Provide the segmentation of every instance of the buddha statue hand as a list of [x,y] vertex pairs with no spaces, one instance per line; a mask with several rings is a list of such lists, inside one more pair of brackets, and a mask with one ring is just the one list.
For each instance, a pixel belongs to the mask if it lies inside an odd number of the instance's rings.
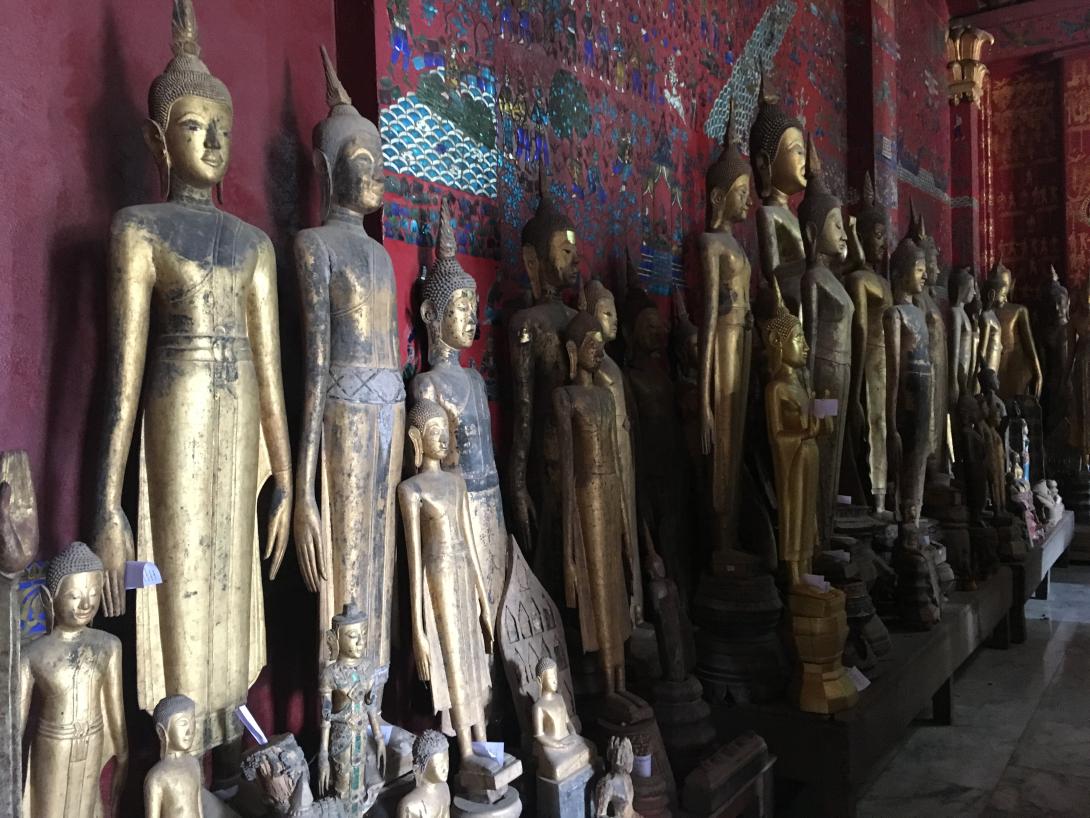
[[493,654],[494,636],[493,625],[489,616],[489,612],[482,607],[480,614],[480,623],[484,639],[485,652],[488,654]]
[[319,752],[318,761],[318,769],[317,792],[319,797],[325,797],[329,789],[330,773],[330,768],[328,752],[323,750]]
[[301,485],[296,498],[294,518],[294,538],[298,565],[307,588],[312,592],[319,591],[319,582],[328,578],[322,547],[322,524],[319,509],[314,497],[313,488],[305,489]]
[[711,454],[712,450],[714,435],[714,413],[707,396],[705,396],[702,407],[701,416],[701,442],[702,452],[705,456]]
[[124,577],[125,563],[135,558],[133,536],[129,522],[121,508],[117,507],[105,512],[99,519],[95,527],[95,535],[93,539],[93,549],[102,561],[104,569],[103,596],[103,611],[108,618],[125,614],[126,596]]
[[274,485],[270,507],[267,542],[264,558],[272,560],[270,571],[270,579],[275,579],[285,554],[291,527],[292,493],[292,482],[290,469],[282,469],[273,474]]
[[637,626],[643,622],[642,605],[642,601],[634,595],[630,600],[629,611],[630,618],[633,626]]
[[415,659],[417,667],[418,676],[421,681],[429,682],[431,680],[430,667],[430,655],[427,636],[422,632],[416,632],[414,636],[413,646]]

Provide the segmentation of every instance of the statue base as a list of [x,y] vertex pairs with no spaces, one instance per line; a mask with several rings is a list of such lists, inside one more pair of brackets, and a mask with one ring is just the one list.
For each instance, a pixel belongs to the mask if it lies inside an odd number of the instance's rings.
[[894,550],[893,567],[897,575],[896,600],[897,611],[902,623],[909,627],[926,630],[937,624],[941,618],[942,596],[934,561],[929,552],[930,546],[910,546],[902,543]]
[[489,803],[482,803],[460,795],[456,796],[452,799],[450,814],[453,818],[471,818],[475,816],[486,816],[490,818],[518,818],[522,813],[522,804],[517,790],[511,787],[498,801]]
[[988,525],[972,526],[968,529],[970,540],[971,555],[972,577],[975,582],[981,582],[993,573],[999,560],[999,533],[997,529]]
[[748,790],[753,794],[747,803],[757,806],[755,810],[742,813],[769,817],[774,814],[774,786],[772,769],[775,759],[769,755],[765,741],[754,733],[746,731],[707,759],[685,779],[681,804],[689,815],[714,818],[738,815],[740,797]]
[[800,664],[793,688],[793,698],[804,712],[827,714],[839,712],[854,705],[858,695],[842,664],[841,658],[849,631],[845,606],[845,595],[835,588],[822,592],[801,584],[792,589],[789,595],[789,606],[792,614],[791,629]]
[[766,574],[752,577],[704,574],[693,602],[692,619],[698,630],[696,635],[697,659],[696,674],[703,686],[705,698],[712,702],[733,703],[763,703],[779,698],[786,687],[790,672],[777,630],[783,611],[783,603],[772,576]]
[[683,780],[701,761],[712,753],[716,745],[716,732],[711,716],[711,708],[703,698],[703,689],[696,677],[690,676],[683,681],[660,680],[654,686],[654,712],[677,780]]
[[541,777],[537,777],[537,808],[536,815],[540,818],[582,818],[592,813],[592,793],[590,785],[594,772],[592,767],[587,766],[559,781]]
[[676,785],[671,765],[659,727],[651,707],[645,701],[630,693],[617,693],[605,697],[599,704],[594,739],[600,747],[608,746],[609,737],[629,737],[636,756],[651,756],[649,776],[641,776],[634,770],[632,777],[635,795],[634,808],[644,818],[672,815],[672,806],[677,803]]
[[510,754],[505,752],[502,764],[489,757],[474,755],[462,759],[457,779],[459,796],[455,796],[454,803],[462,812],[451,811],[453,814],[500,816],[516,816],[521,814],[521,802],[517,791],[509,786],[523,773],[522,762]]

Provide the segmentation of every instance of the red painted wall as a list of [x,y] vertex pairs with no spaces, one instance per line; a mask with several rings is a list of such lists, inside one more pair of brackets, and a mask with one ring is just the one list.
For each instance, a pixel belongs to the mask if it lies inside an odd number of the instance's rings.
[[1063,277],[1065,270],[1063,203],[1064,193],[1063,123],[1060,65],[1057,61],[1043,64],[1002,64],[993,71],[990,90],[990,133],[992,162],[992,197],[993,235],[990,241],[991,258],[1000,258],[1014,272],[1018,285],[1016,300],[1032,303],[1052,263]]
[[[1063,66],[1063,147],[1065,182],[1065,233],[1067,273],[1065,283],[1072,290],[1083,287],[1090,271],[1090,57],[1084,55],[1065,59]],[[1077,298],[1085,298],[1085,292],[1079,292]]]

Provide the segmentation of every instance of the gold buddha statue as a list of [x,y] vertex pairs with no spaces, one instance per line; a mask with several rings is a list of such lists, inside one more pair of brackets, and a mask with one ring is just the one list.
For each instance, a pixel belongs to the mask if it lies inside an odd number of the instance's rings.
[[425,730],[415,740],[413,746],[413,764],[415,787],[398,803],[397,818],[450,818],[451,795],[447,779],[449,772],[449,752],[447,738],[436,730]]
[[765,404],[769,441],[772,449],[778,506],[778,546],[780,562],[785,563],[791,587],[801,586],[803,574],[809,573],[814,550],[818,543],[819,458],[818,439],[832,430],[829,419],[819,420],[814,416],[813,395],[806,372],[810,351],[800,321],[784,305],[778,285],[774,280],[773,287],[777,302],[775,313],[762,326],[768,359],[769,379],[765,392]]
[[203,818],[202,800],[203,782],[200,761],[191,754],[195,734],[196,710],[194,702],[185,695],[175,695],[164,698],[156,706],[152,715],[160,745],[160,759],[147,774],[144,783],[145,818]]
[[814,393],[823,398],[831,398],[837,400],[837,412],[831,418],[831,432],[818,440],[820,474],[818,511],[819,541],[823,549],[832,535],[839,480],[851,376],[854,305],[843,285],[831,268],[844,260],[847,254],[847,238],[839,199],[829,193],[824,183],[816,151],[810,143],[806,193],[799,207],[799,219],[806,248],[807,266],[801,285],[803,327],[809,348],[808,362]]
[[74,542],[49,563],[43,592],[49,633],[23,647],[20,663],[20,722],[25,730],[33,696],[37,691],[40,707],[36,729],[29,740],[29,754],[22,815],[37,818],[97,818],[104,814],[100,788],[101,771],[111,758],[117,759],[112,781],[110,811],[115,810],[127,775],[128,751],[122,689],[122,644],[116,636],[90,628],[104,591],[104,565],[84,543]]
[[434,401],[446,410],[455,438],[446,465],[458,470],[466,484],[475,540],[475,547],[484,577],[490,605],[497,617],[506,576],[508,538],[493,447],[491,417],[483,378],[475,368],[462,366],[459,354],[473,344],[478,330],[478,295],[474,279],[465,272],[456,258],[456,244],[448,204],[445,200],[441,206],[435,261],[422,283],[420,313],[428,332],[428,358],[430,369],[415,376],[409,386],[411,404],[423,399]]
[[556,660],[546,656],[539,661],[536,669],[541,691],[532,708],[532,718],[534,737],[534,753],[538,766],[537,773],[539,777],[559,781],[567,779],[590,766],[594,754],[591,745],[579,735],[571,720],[565,699],[558,691],[558,670]]
[[999,365],[996,371],[999,378],[999,396],[1005,400],[1027,394],[1039,399],[1043,382],[1041,368],[1032,332],[1028,311],[1024,306],[1010,301],[1014,285],[1012,272],[1000,260],[992,269],[989,280],[995,289],[995,311],[999,324],[1002,342],[1002,349]]
[[948,337],[944,312],[935,299],[932,291],[937,285],[940,272],[937,246],[933,237],[927,234],[922,214],[917,214],[910,200],[910,225],[909,236],[924,253],[927,278],[924,290],[915,297],[916,304],[923,310],[927,325],[932,372],[933,412],[929,422],[930,453],[928,457],[929,472],[934,475],[949,474],[949,419],[950,396],[952,389],[951,380],[955,374],[950,364],[952,358],[956,360],[961,352],[950,345],[961,342],[959,337]]
[[953,271],[951,276],[950,341],[952,375],[951,380],[950,406],[957,407],[961,394],[973,394],[978,356],[979,334],[976,330],[967,308],[979,294],[975,275],[970,267],[963,267]]
[[805,166],[807,154],[802,124],[779,107],[777,95],[771,91],[762,72],[758,108],[749,136],[749,155],[753,170],[753,176],[762,205],[757,212],[757,231],[762,272],[766,280],[777,279],[789,309],[796,311],[800,301],[800,288],[806,260],[799,220],[790,210],[789,198],[806,188]]
[[998,316],[998,295],[999,287],[997,282],[989,278],[980,287],[981,299],[979,357],[977,364],[977,372],[987,369],[998,372],[1003,355],[1004,344],[1002,330]]
[[157,564],[164,583],[137,595],[136,627],[137,701],[146,712],[167,695],[186,694],[197,704],[195,753],[230,743],[218,756],[218,774],[237,775],[242,727],[235,713],[265,663],[265,631],[255,508],[270,459],[273,478],[266,556],[272,556],[271,575],[275,577],[288,542],[292,503],[291,459],[280,366],[276,268],[272,244],[264,232],[215,207],[211,194],[223,179],[229,164],[233,118],[230,94],[201,61],[192,0],[175,0],[172,30],[173,59],[151,86],[144,138],[156,159],[168,202],[127,207],[116,214],[112,225],[107,300],[107,384],[104,392],[105,446],[98,489],[93,545],[105,565],[104,610],[109,617],[125,613],[124,563],[133,558],[132,533],[121,502],[130,442],[140,420],[139,509],[136,557]]
[[894,304],[885,311],[884,321],[887,355],[887,396],[886,409],[889,440],[887,448],[896,486],[898,519],[903,525],[918,526],[922,505],[924,478],[930,447],[930,426],[933,406],[932,371],[927,319],[916,300],[926,285],[927,271],[924,251],[909,237],[899,243],[890,260]]
[[[303,415],[298,454],[294,537],[301,571],[308,589],[319,592],[319,626],[322,630],[347,603],[355,603],[368,617],[366,655],[376,663],[379,703],[389,670],[391,614],[395,566],[395,487],[401,476],[404,432],[404,386],[400,368],[395,277],[387,251],[366,233],[361,219],[383,207],[384,179],[380,137],[376,127],[354,108],[323,48],[328,116],[313,129],[314,155],[321,194],[323,225],[299,231],[294,244],[302,298],[305,347]],[[315,500],[320,475],[322,507]]]
[[445,410],[435,402],[423,398],[410,409],[408,425],[417,474],[398,485],[398,500],[403,520],[408,564],[413,647],[419,679],[430,684],[434,712],[443,714],[445,731],[456,735],[462,759],[472,755],[472,742],[486,740],[485,708],[491,687],[489,655],[492,650],[494,621],[476,551],[465,481],[457,473],[441,470],[451,448],[449,421]]
[[523,262],[530,281],[533,305],[514,314],[510,326],[510,354],[513,380],[512,435],[508,475],[508,507],[512,514],[514,531],[522,547],[535,556],[535,569],[550,590],[558,591],[553,580],[560,548],[559,455],[552,404],[552,391],[566,382],[568,364],[560,334],[576,312],[561,301],[563,292],[575,284],[579,274],[575,227],[571,220],[551,202],[543,164],[539,178],[540,200],[535,214],[524,226],[521,237]]
[[752,317],[749,294],[751,266],[741,245],[732,234],[732,225],[744,222],[751,206],[749,168],[733,139],[733,101],[724,132],[722,153],[706,174],[707,231],[700,236],[699,242],[704,281],[704,319],[701,327],[699,382],[701,405],[701,442],[703,454],[711,456],[711,495],[719,541],[715,545],[718,560],[735,550],[738,531],[738,503],[752,348]]
[[[604,337],[598,320],[587,312],[580,312],[565,326],[563,337],[568,360],[570,385],[557,388],[553,394],[556,432],[560,457],[559,479],[562,502],[564,591],[568,608],[578,608],[583,651],[597,652],[606,694],[625,691],[625,644],[633,628],[637,600],[634,592],[630,603],[624,564],[631,550],[618,499],[623,486],[614,430],[616,414],[610,390],[594,383],[604,354]],[[631,562],[628,566],[633,586],[642,581]]]
[[[637,546],[637,524],[636,467],[634,457],[633,425],[629,416],[630,388],[620,367],[607,352],[603,351],[602,359],[595,377],[595,383],[608,389],[612,395],[615,412],[615,448],[618,454],[622,491],[619,497],[621,505],[621,520],[626,532],[625,539],[628,559],[633,571],[633,576],[641,576],[639,550]],[[578,308],[596,317],[602,329],[603,340],[607,345],[618,337],[619,317],[613,294],[597,279],[593,279],[581,286]],[[642,621],[643,589],[641,581],[634,586],[636,622]]]
[[883,322],[884,311],[892,304],[892,293],[888,281],[878,273],[887,257],[888,218],[885,208],[876,198],[871,176],[866,172],[862,197],[863,207],[855,218],[854,228],[849,222],[849,263],[842,282],[854,306],[852,333],[852,357],[848,412],[851,428],[865,431],[867,450],[866,462],[869,487],[876,512],[885,512],[888,475],[887,469],[885,397],[886,381],[885,363],[886,349]]
[[321,675],[318,690],[321,701],[321,729],[318,762],[318,796],[333,795],[342,803],[347,818],[362,818],[374,804],[384,780],[386,747],[379,716],[380,703],[376,697],[375,670],[373,659],[365,654],[367,621],[366,614],[350,602],[332,620],[332,627],[328,634],[330,662]]
[[1041,398],[1044,427],[1051,430],[1060,429],[1069,415],[1070,377],[1071,360],[1070,355],[1070,296],[1067,289],[1060,281],[1055,268],[1051,266],[1049,279],[1042,289],[1037,320],[1036,332],[1044,378]]

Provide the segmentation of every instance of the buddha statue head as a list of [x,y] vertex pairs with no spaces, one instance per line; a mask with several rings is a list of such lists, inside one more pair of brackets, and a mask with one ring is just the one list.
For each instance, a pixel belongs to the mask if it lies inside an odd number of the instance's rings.
[[1014,287],[1012,271],[999,259],[990,272],[988,282],[994,291],[994,299],[995,307],[1001,307],[1008,303]]
[[599,279],[593,278],[584,285],[581,283],[577,305],[579,310],[588,312],[597,319],[601,327],[604,340],[608,343],[616,339],[618,334],[619,324],[618,312],[613,294],[604,285]]
[[577,241],[574,224],[552,201],[548,188],[544,164],[539,167],[539,203],[534,215],[523,228],[521,235],[522,257],[530,282],[534,300],[557,297],[559,292],[572,286],[578,277],[578,262]]
[[579,311],[564,328],[562,336],[569,362],[569,380],[575,381],[580,371],[590,374],[597,372],[605,355],[605,340],[600,323],[593,315],[585,311]]
[[778,281],[773,277],[772,286],[775,298],[775,308],[772,316],[763,323],[763,333],[766,347],[769,373],[770,377],[775,377],[784,366],[794,369],[799,369],[807,365],[809,350],[801,322],[784,304]]
[[781,199],[775,203],[786,204],[786,197],[802,191],[807,183],[805,174],[806,152],[803,128],[799,121],[786,113],[778,103],[778,97],[770,88],[762,71],[757,113],[749,134],[749,153],[758,194],[767,205]]
[[926,286],[933,286],[938,283],[940,272],[938,248],[933,236],[927,233],[923,215],[916,212],[914,203],[910,198],[910,226],[908,235],[924,253],[926,277]]
[[160,756],[165,757],[169,754],[188,754],[192,748],[195,732],[195,702],[188,696],[178,694],[165,697],[156,704],[152,715],[160,745]]
[[922,293],[927,283],[927,271],[924,251],[912,238],[906,237],[898,245],[890,259],[890,273],[895,295],[912,297]]
[[439,731],[428,729],[419,734],[413,742],[412,751],[413,770],[417,786],[428,784],[432,785],[446,783],[449,772],[449,746],[447,738]]
[[951,283],[952,287],[951,296],[953,304],[964,307],[976,299],[979,293],[976,277],[971,267],[964,266],[956,269],[951,275]]
[[1044,326],[1049,328],[1066,326],[1069,322],[1070,314],[1070,297],[1067,289],[1060,281],[1054,266],[1050,266],[1050,279],[1044,284],[1042,302],[1042,317]]
[[330,635],[330,656],[333,661],[345,660],[351,663],[362,658],[366,640],[367,615],[354,603],[350,602],[345,605],[340,613],[332,617]]
[[724,130],[721,153],[706,173],[707,223],[709,232],[725,230],[729,224],[742,222],[746,219],[752,203],[750,195],[750,167],[742,156],[733,134],[733,98],[729,104],[729,114]]
[[204,193],[219,185],[226,173],[230,157],[230,138],[233,121],[232,101],[226,86],[212,74],[201,59],[196,20],[191,0],[174,0],[172,19],[172,58],[162,73],[152,82],[148,96],[149,117],[144,124],[144,138],[157,163],[164,195],[184,196],[187,192]]
[[996,371],[989,367],[982,367],[977,374],[978,382],[982,393],[987,396],[994,395],[998,392],[999,386],[998,376]]
[[547,694],[556,694],[559,688],[558,669],[557,662],[551,656],[546,656],[539,660],[535,669],[535,674],[538,680],[542,695]]
[[83,542],[73,542],[63,551],[51,560],[46,573],[45,604],[48,619],[52,621],[52,628],[71,630],[82,629],[90,624],[98,610],[101,599],[104,577],[103,563]]
[[844,223],[840,200],[829,192],[825,185],[819,158],[812,142],[808,140],[806,170],[806,193],[798,208],[799,222],[808,263],[813,264],[819,262],[827,266],[833,260],[842,261],[847,257],[848,239]]
[[439,232],[433,265],[422,282],[421,317],[428,329],[430,354],[433,358],[441,347],[457,350],[466,349],[474,343],[478,329],[478,296],[474,279],[466,273],[456,258],[456,243],[448,203],[444,200],[440,209]]
[[362,216],[379,210],[383,205],[384,183],[383,162],[379,132],[374,124],[358,112],[340,81],[325,48],[320,47],[326,81],[326,99],[329,110],[327,117],[316,125],[313,133],[314,159],[321,192],[323,222],[336,207]]
[[426,459],[441,462],[447,457],[450,447],[449,419],[444,409],[437,403],[428,399],[421,399],[414,404],[408,415],[408,435],[412,444],[415,468],[419,470]]
[[983,312],[991,311],[1000,306],[999,297],[999,283],[990,276],[988,279],[981,283],[979,288],[980,292],[981,308]]
[[857,233],[865,261],[874,269],[878,269],[884,260],[888,245],[888,213],[876,196],[874,184],[869,170],[865,175],[861,201],[862,205],[857,215]]

